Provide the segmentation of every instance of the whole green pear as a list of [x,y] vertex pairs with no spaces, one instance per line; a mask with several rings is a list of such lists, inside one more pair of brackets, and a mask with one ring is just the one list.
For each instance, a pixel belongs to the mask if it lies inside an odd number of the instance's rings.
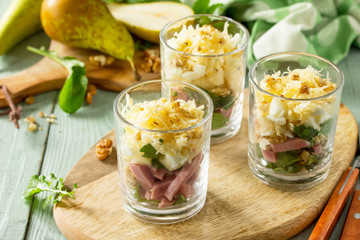
[[105,4],[102,0],[44,0],[41,9],[41,22],[44,30],[49,37],[72,47],[86,48],[95,49],[113,56],[119,59],[128,60],[132,65],[134,54],[134,42],[131,36],[123,24],[119,23],[111,14]]
[[0,21],[0,55],[4,54],[7,52],[18,43],[29,36],[40,30],[41,30],[40,11],[42,0],[13,0],[2,17]]

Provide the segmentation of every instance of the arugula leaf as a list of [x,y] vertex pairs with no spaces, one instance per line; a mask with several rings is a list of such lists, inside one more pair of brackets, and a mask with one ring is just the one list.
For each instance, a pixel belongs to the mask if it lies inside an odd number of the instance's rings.
[[157,155],[157,151],[149,142],[148,144],[143,146],[140,150],[140,152],[144,152],[143,157],[154,159],[158,159],[159,155],[158,153]]
[[65,188],[62,178],[57,178],[52,172],[48,177],[43,176],[33,175],[30,180],[26,189],[22,197],[23,198],[27,198],[35,195],[42,192],[47,192],[51,193],[47,198],[43,199],[43,208],[45,208],[47,204],[55,204],[61,201],[64,196],[68,196],[75,200],[74,192],[77,188],[77,184],[74,182],[73,190],[69,192]]
[[196,0],[192,6],[193,9],[195,14],[214,14],[218,9],[218,13],[221,13],[224,9],[224,4],[219,3],[217,4],[210,5],[210,0]]
[[135,42],[135,49],[138,50],[138,49],[141,50],[146,50],[152,47],[153,45],[154,47],[154,44],[148,41],[144,40],[138,40],[136,41]]
[[213,113],[212,124],[212,129],[217,129],[225,126],[229,120],[227,117],[220,113]]
[[183,195],[180,195],[176,201],[174,202],[174,206],[176,204],[180,204],[188,201],[186,199]]
[[319,133],[320,132],[311,127],[307,127],[303,125],[297,125],[299,126],[294,126],[294,130],[295,134],[296,134],[301,138],[305,140],[309,140],[318,135]]
[[217,95],[204,89],[201,90],[203,90],[209,95],[212,100],[214,105],[214,109],[221,108],[227,110],[231,108],[234,104],[237,98],[236,98],[230,94],[225,96],[223,96]]
[[300,152],[296,151],[289,151],[287,152],[281,152],[277,153],[278,159],[278,161],[274,163],[275,162],[272,162],[268,163],[266,167],[268,168],[272,168],[274,172],[285,173],[295,173],[300,171],[303,167],[303,165],[299,163],[302,160],[300,156]]
[[328,135],[331,130],[332,125],[333,121],[333,119],[330,119],[326,121],[319,127],[321,127],[320,130],[320,134],[327,135]]
[[48,51],[43,47],[38,49],[31,47],[26,47],[30,51],[49,58],[61,64],[68,70],[69,74],[61,90],[59,97],[59,104],[61,108],[64,112],[70,113],[75,113],[82,105],[84,101],[88,82],[86,75],[85,64],[81,61],[75,58],[71,57],[66,57],[62,58],[58,57],[55,51]]
[[146,199],[141,197],[139,191],[140,185],[138,184],[136,184],[135,193],[134,191],[134,196],[138,202],[145,202],[146,200]]
[[205,14],[207,9],[208,9],[210,2],[210,0],[199,0],[195,1],[192,7],[194,11],[195,14]]

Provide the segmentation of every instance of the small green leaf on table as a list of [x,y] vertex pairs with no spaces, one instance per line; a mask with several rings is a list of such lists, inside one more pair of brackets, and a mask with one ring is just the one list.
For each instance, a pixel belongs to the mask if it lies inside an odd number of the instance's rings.
[[61,108],[64,112],[70,113],[75,113],[82,105],[84,101],[88,82],[86,75],[85,64],[81,61],[75,58],[71,57],[63,57],[65,58],[58,57],[55,51],[48,51],[43,47],[38,49],[31,47],[26,47],[30,51],[49,58],[61,64],[68,70],[69,74],[61,90],[59,97],[59,104]]

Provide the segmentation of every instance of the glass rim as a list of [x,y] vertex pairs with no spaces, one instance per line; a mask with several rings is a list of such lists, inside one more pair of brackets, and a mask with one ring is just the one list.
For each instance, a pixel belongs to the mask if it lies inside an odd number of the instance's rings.
[[[257,60],[251,67],[248,74],[249,78],[249,79],[254,86],[261,92],[272,97],[273,97],[277,98],[281,100],[294,101],[306,101],[304,102],[310,101],[319,100],[327,98],[333,95],[342,89],[342,88],[344,84],[344,77],[343,73],[339,67],[335,64],[329,60],[319,56],[312,54],[303,52],[291,51],[283,51],[285,52],[280,52],[268,55]],[[259,65],[269,59],[279,56],[287,56],[285,55],[300,56],[305,56],[314,58],[322,61],[326,63],[336,70],[336,71],[339,75],[340,79],[340,84],[331,92],[325,95],[317,97],[306,99],[299,99],[283,97],[268,92],[259,86],[259,85],[255,80],[255,71],[258,66]]]
[[[196,15],[192,15],[179,18],[173,20],[168,23],[161,29],[160,34],[160,42],[167,47],[173,51],[187,56],[196,57],[220,57],[230,55],[241,51],[245,49],[247,46],[249,42],[249,33],[246,27],[240,23],[228,17],[209,14],[194,14]],[[198,17],[209,17],[216,18],[227,21],[235,25],[240,29],[242,30],[244,34],[239,47],[232,51],[226,53],[209,55],[205,55],[186,53],[178,50],[170,46],[165,39],[164,34],[165,36],[165,31],[172,25],[185,19],[190,18],[196,18]]]
[[[213,103],[210,97],[205,91],[198,87],[194,85],[187,83],[179,81],[171,80],[164,80],[158,79],[156,80],[151,80],[138,83],[127,88],[120,92],[116,98],[113,104],[113,109],[116,116],[124,123],[139,130],[148,132],[165,134],[166,133],[175,133],[188,131],[203,125],[207,122],[212,115],[213,111]],[[161,84],[163,82],[176,83],[185,85],[195,89],[203,95],[209,104],[209,106],[208,113],[204,116],[202,120],[196,124],[189,127],[175,130],[154,130],[141,127],[134,124],[130,122],[122,116],[123,115],[119,112],[117,107],[120,100],[124,98],[128,92],[142,85],[144,85],[154,83],[159,83]]]

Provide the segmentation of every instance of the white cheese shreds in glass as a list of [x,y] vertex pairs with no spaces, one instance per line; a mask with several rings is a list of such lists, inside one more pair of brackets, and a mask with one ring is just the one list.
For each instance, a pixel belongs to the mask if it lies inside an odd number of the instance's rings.
[[[154,132],[143,130],[130,126],[125,127],[124,139],[122,148],[127,161],[151,166],[151,159],[143,157],[143,153],[140,151],[143,146],[149,144],[156,149],[157,153],[161,153],[159,161],[170,171],[175,170],[183,166],[200,152],[203,141],[203,126],[197,127],[190,130],[173,133],[168,133]],[[195,125],[203,119],[204,113],[204,106],[197,107],[194,100],[185,101],[180,99],[174,100],[169,100],[165,98],[133,104],[132,99],[126,95],[126,105],[123,109],[122,114],[127,121],[138,127],[150,130],[167,131],[184,129]]]
[[241,37],[239,33],[233,35],[228,33],[229,23],[225,22],[223,32],[210,25],[196,26],[189,25],[189,26],[184,25],[180,31],[175,33],[171,39],[167,40],[168,45],[179,52],[174,51],[170,49],[163,49],[162,55],[164,60],[162,61],[164,72],[163,77],[170,79],[188,82],[220,96],[232,95],[237,97],[242,89],[243,81],[245,73],[244,69],[245,63],[243,55],[243,50],[235,51],[240,47]]

